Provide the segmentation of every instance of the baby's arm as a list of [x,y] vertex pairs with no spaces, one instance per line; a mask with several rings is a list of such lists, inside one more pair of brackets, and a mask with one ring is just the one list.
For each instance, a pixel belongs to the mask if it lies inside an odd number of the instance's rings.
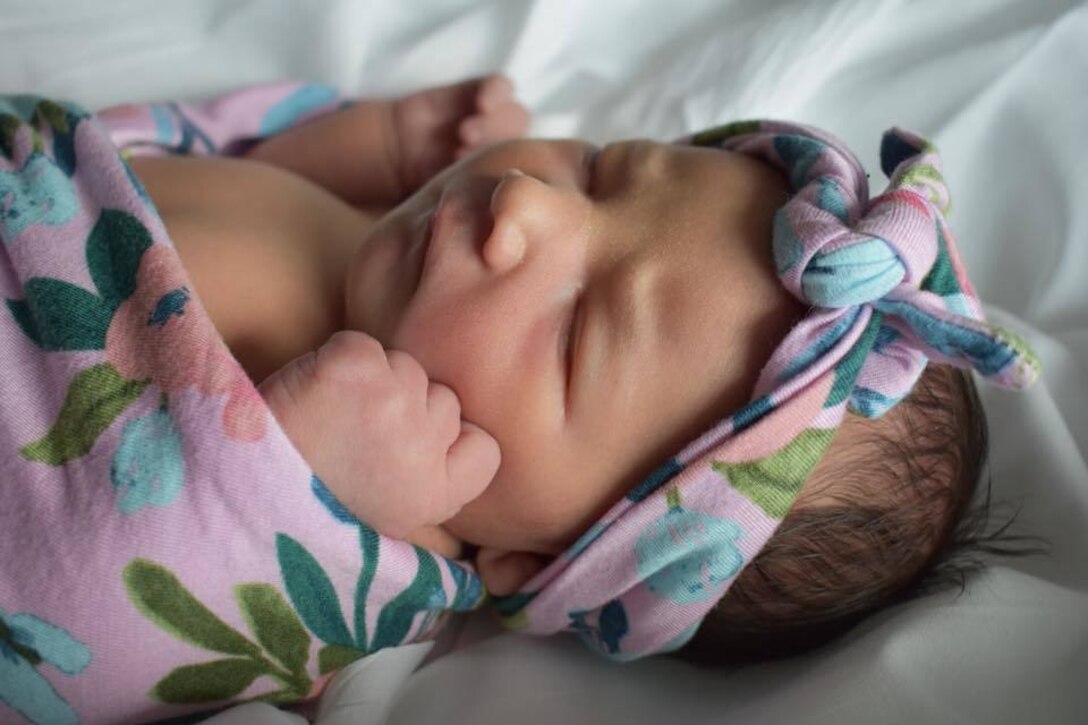
[[528,111],[514,99],[512,83],[503,76],[495,75],[431,89],[393,100],[365,100],[299,125],[260,142],[246,153],[247,158],[265,161],[304,176],[357,206],[380,206],[396,204],[461,155],[486,144],[522,135],[528,127]]
[[495,440],[480,428],[461,419],[459,400],[450,388],[430,381],[420,364],[403,351],[385,351],[377,341],[363,333],[345,330],[336,333],[319,349],[293,361],[261,383],[260,392],[292,442],[326,486],[356,517],[382,534],[401,539],[419,529],[448,520],[489,485],[499,465],[499,448]]

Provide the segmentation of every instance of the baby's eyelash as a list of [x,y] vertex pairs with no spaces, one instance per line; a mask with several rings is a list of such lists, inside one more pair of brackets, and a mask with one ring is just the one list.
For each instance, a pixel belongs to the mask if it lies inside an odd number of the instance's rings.
[[559,353],[567,389],[567,395],[569,398],[570,386],[573,377],[574,355],[577,341],[576,336],[579,319],[583,306],[583,297],[580,293],[571,305],[559,339]]

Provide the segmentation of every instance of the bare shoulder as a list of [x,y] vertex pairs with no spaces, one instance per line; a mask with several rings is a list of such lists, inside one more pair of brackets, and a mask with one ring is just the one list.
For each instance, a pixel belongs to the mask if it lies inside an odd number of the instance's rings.
[[171,157],[133,159],[132,166],[156,205],[200,299],[216,327],[251,378],[258,382],[293,358],[318,346],[342,324],[342,288],[346,258],[371,224],[370,218],[306,179],[267,164],[242,159]]

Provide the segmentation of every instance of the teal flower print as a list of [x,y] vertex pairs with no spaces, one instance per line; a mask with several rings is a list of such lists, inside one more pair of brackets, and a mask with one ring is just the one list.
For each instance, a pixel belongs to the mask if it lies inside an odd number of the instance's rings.
[[276,134],[299,123],[303,117],[336,100],[338,93],[334,87],[321,84],[308,84],[300,87],[270,108],[262,118],[259,132],[262,137]]
[[75,192],[70,179],[46,155],[36,152],[31,154],[22,168],[17,171],[0,171],[0,237],[9,242],[15,239],[27,228],[36,224],[59,226],[71,220],[78,208]]
[[609,602],[600,609],[596,617],[596,622],[592,620],[593,613],[588,611],[575,611],[567,613],[570,619],[569,627],[580,635],[586,641],[595,646],[602,652],[609,655],[623,655],[620,641],[629,631],[628,619],[624,607],[617,598]]
[[120,443],[111,461],[110,476],[118,495],[117,506],[121,513],[131,514],[147,506],[168,506],[177,498],[184,485],[185,467],[181,436],[164,402],[158,410],[148,415],[131,420],[124,427]]
[[666,513],[648,525],[637,540],[635,551],[639,576],[650,591],[677,604],[688,604],[707,600],[720,594],[724,584],[739,571],[745,560],[734,542],[745,534],[736,522],[697,511],[689,511],[679,506],[679,495],[675,488],[669,492],[669,508]]
[[33,723],[61,724],[78,722],[78,715],[37,669],[46,663],[68,676],[79,675],[91,662],[91,654],[87,647],[63,630],[29,613],[8,614],[0,608],[0,701]]

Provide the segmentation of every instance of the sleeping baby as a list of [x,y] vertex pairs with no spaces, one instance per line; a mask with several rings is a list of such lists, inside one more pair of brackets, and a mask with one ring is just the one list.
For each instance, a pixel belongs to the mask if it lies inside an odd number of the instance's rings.
[[[99,291],[80,318],[97,324],[95,300],[106,300],[99,347],[67,348],[37,284],[48,263],[26,262],[3,289],[23,363],[65,350],[92,349],[104,360],[84,404],[55,396],[35,435],[16,435],[20,466],[63,468],[70,488],[79,460],[102,459],[96,491],[23,508],[19,519],[85,508],[93,528],[123,540],[101,577],[103,592],[97,620],[40,601],[62,593],[0,577],[0,645],[44,693],[36,702],[0,690],[0,699],[21,713],[73,713],[93,718],[162,716],[155,703],[204,706],[246,696],[291,702],[319,692],[321,678],[368,652],[432,634],[445,611],[477,607],[482,583],[509,627],[531,633],[577,632],[595,650],[620,661],[668,651],[709,663],[764,659],[817,647],[916,587],[949,548],[978,481],[986,450],[985,421],[968,369],[1010,388],[1029,384],[1036,362],[1019,339],[986,324],[947,227],[948,197],[934,147],[905,131],[888,131],[880,151],[889,189],[870,199],[864,170],[839,140],[807,126],[771,121],[734,122],[672,143],[520,139],[529,119],[505,77],[493,76],[386,101],[344,102],[325,86],[286,84],[246,89],[208,102],[118,106],[90,119],[63,103],[16,107],[23,126],[5,125],[7,157],[25,175],[36,157],[50,161],[36,177],[76,180],[102,164],[97,195],[75,186],[69,217],[25,227],[25,215],[62,206],[56,192],[19,218],[9,200],[3,233],[8,250],[45,244],[81,216],[89,231],[77,241],[87,268],[72,278]],[[56,441],[79,405],[99,412],[98,437],[79,450]],[[67,572],[98,561],[39,538],[38,562],[54,556]],[[128,682],[111,704],[87,682],[98,658],[110,664],[96,682]],[[105,133],[127,162],[112,165],[89,137]],[[98,270],[128,270],[129,283]],[[4,567],[16,545],[1,541]]]

